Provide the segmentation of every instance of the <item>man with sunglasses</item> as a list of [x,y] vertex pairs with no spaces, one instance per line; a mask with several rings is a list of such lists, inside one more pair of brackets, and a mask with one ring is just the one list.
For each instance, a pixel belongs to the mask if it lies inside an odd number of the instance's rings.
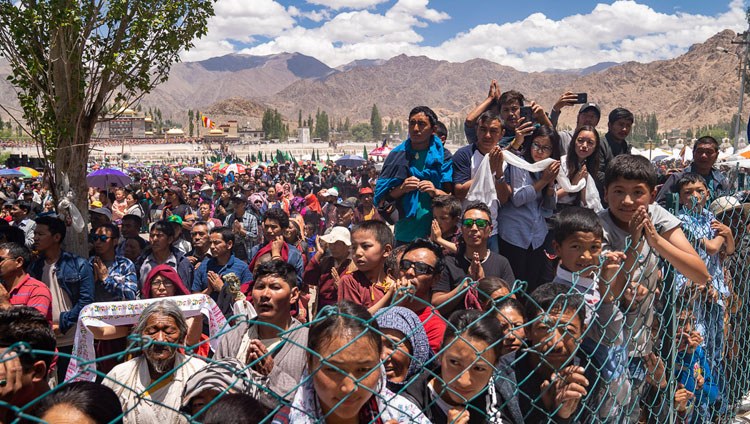
[[134,263],[123,256],[116,255],[115,250],[121,233],[115,224],[108,223],[99,227],[90,234],[89,240],[93,247],[94,255],[88,260],[93,269],[95,286],[94,297],[94,302],[107,302],[129,300],[135,300],[138,289],[138,280]]
[[[476,131],[477,137],[474,143],[460,148],[453,157],[454,195],[466,203],[466,197],[473,182],[477,171],[485,156],[489,154],[490,166],[495,178],[495,186],[498,197],[490,203],[491,218],[492,222],[496,222],[500,205],[508,200],[510,194],[504,181],[504,175],[502,170],[503,162],[503,152],[499,143],[504,134],[503,123],[499,115],[491,110],[486,110],[476,119]],[[497,228],[493,227],[489,240],[489,248],[494,252],[499,252],[499,240]]]
[[468,277],[475,281],[491,276],[498,277],[511,284],[516,280],[508,260],[505,257],[488,249],[488,240],[492,231],[491,211],[487,205],[478,202],[468,205],[464,211],[461,222],[463,243],[459,247],[457,254],[447,256],[445,260],[445,268],[440,279],[433,288],[431,298],[432,304],[436,306],[444,316],[448,316],[455,310],[464,308],[465,289],[469,283],[464,281]]
[[440,280],[444,266],[444,259],[441,247],[435,243],[421,238],[413,241],[407,246],[399,263],[400,278],[396,283],[401,297],[396,299],[394,304],[412,310],[419,318],[426,332],[430,346],[433,352],[439,352],[446,326],[446,322],[438,311],[431,304],[431,295],[434,285]]

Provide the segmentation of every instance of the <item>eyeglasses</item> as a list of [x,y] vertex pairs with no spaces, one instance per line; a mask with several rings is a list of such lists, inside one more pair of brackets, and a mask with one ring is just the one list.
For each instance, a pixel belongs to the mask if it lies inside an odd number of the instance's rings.
[[576,140],[576,144],[581,145],[585,145],[589,147],[593,147],[596,145],[596,141],[594,139],[582,138],[577,138]]
[[161,286],[165,288],[170,288],[174,287],[174,283],[170,281],[162,280],[156,280],[152,282],[152,287],[157,287]]
[[412,261],[403,259],[400,263],[400,271],[405,272],[414,267],[415,275],[433,275],[435,272],[435,268],[431,265],[420,262]]
[[474,227],[475,223],[478,228],[483,229],[489,226],[490,222],[489,220],[483,219],[470,219],[468,218],[463,220],[462,225],[465,227],[469,228]]
[[110,237],[106,235],[90,235],[89,237],[89,241],[93,243],[94,242],[98,241],[103,242],[105,242],[112,237]]
[[548,153],[552,152],[552,147],[550,146],[544,146],[536,143],[532,143],[532,147],[535,151],[544,153]]
[[717,151],[713,149],[696,149],[694,152],[694,156],[699,156],[704,155],[709,156],[713,155],[717,153]]
[[17,258],[5,257],[0,257],[0,264],[4,263],[7,260],[14,260]]

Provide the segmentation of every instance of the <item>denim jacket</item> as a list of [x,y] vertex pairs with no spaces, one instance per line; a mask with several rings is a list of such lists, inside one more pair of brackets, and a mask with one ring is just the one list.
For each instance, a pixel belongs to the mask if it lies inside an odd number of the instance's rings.
[[[69,329],[76,326],[80,312],[87,305],[94,301],[94,280],[92,267],[86,259],[67,252],[63,251],[55,266],[55,271],[57,280],[61,288],[67,293],[71,300],[73,307],[68,311],[61,312],[59,319],[60,332],[65,333]],[[29,274],[33,277],[41,281],[42,277],[45,259],[42,257],[31,263],[28,270]]]

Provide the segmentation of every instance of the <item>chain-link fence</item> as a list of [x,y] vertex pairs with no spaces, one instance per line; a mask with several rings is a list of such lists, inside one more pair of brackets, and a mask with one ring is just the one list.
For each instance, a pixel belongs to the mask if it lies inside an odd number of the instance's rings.
[[[671,200],[672,213],[712,275],[706,286],[690,280],[657,254],[659,238],[653,234],[626,240],[624,247],[605,242],[597,264],[563,276],[530,292],[520,280],[505,286],[501,280],[489,278],[476,282],[466,278],[456,296],[458,311],[443,318],[411,287],[400,287],[391,306],[371,315],[363,308],[349,303],[321,308],[311,321],[283,330],[259,317],[237,316],[210,337],[224,354],[199,358],[196,346],[187,347],[134,334],[127,337],[127,349],[97,358],[78,358],[74,380],[90,372],[120,396],[125,422],[202,422],[209,410],[233,392],[246,393],[255,400],[256,422],[321,422],[327,418],[358,418],[360,422],[495,422],[730,423],[745,413],[743,399],[750,390],[750,321],[748,299],[750,201],[743,190],[714,200],[704,207],[680,208],[677,197]],[[19,421],[41,422],[34,409],[63,384],[22,406],[12,406],[13,399],[3,399],[0,404],[15,411]],[[160,374],[142,353],[178,350],[176,365]],[[34,350],[23,341],[5,350],[3,363],[23,354],[44,359],[55,352]],[[107,360],[122,362],[134,357],[130,370],[105,373],[95,365]],[[281,333],[256,344],[267,333],[260,328],[272,328]],[[668,233],[655,221],[654,231]]]

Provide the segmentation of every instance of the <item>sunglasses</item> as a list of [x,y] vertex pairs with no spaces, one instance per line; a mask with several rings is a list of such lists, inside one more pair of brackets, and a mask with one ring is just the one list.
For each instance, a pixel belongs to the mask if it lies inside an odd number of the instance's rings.
[[433,275],[435,272],[435,268],[431,265],[420,262],[412,261],[403,259],[400,263],[400,271],[405,272],[413,267],[416,275]]
[[92,243],[97,241],[104,242],[105,242],[112,237],[110,237],[105,235],[90,235],[89,237],[89,241]]
[[485,219],[470,219],[468,218],[463,220],[462,225],[465,227],[470,228],[474,226],[476,224],[477,227],[481,229],[488,227],[490,223],[490,221]]

